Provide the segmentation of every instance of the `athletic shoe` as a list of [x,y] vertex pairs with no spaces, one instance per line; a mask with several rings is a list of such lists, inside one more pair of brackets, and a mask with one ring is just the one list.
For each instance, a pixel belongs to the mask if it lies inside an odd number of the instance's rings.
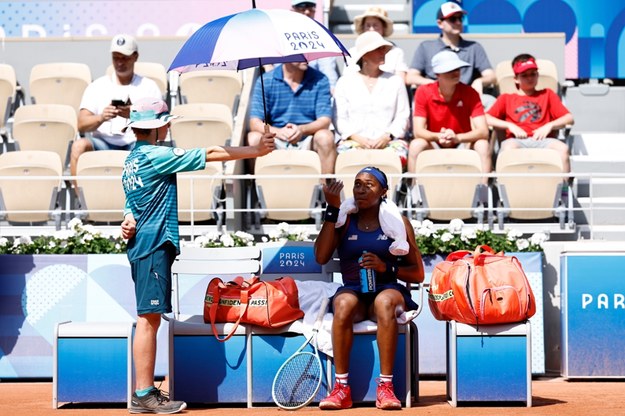
[[171,401],[166,393],[164,393],[160,390],[155,388],[148,393],[147,395],[140,397],[133,393],[129,410],[129,412],[135,414],[140,413],[163,414],[172,414],[177,413],[187,408],[186,402],[180,401]]
[[383,382],[378,380],[378,384],[376,394],[376,407],[383,410],[396,410],[401,409],[401,403],[396,397],[394,393],[393,386],[392,382]]
[[330,410],[347,409],[352,407],[351,389],[349,385],[338,382],[336,382],[332,391],[327,397],[320,401],[319,408],[323,410]]

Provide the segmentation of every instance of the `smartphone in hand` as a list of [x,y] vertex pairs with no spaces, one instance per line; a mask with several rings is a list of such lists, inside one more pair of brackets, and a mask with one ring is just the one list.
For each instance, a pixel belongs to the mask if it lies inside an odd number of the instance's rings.
[[111,105],[116,106],[114,107],[119,107],[127,105],[125,101],[120,99],[114,99],[111,101]]

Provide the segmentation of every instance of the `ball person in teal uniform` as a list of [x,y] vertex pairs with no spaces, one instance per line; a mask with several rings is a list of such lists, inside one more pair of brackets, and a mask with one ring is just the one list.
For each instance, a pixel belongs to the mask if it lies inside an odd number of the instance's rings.
[[266,132],[255,146],[230,147],[212,146],[207,148],[183,149],[156,145],[166,138],[170,121],[174,116],[169,114],[166,103],[160,98],[143,99],[132,105],[129,124],[137,139],[136,145],[126,160],[122,178],[126,199],[122,229],[122,236],[128,239],[128,256],[135,288],[138,315],[133,345],[133,355],[136,377],[136,384],[129,409],[130,413],[146,413],[167,414],[176,413],[186,408],[186,402],[169,400],[167,395],[154,387],[154,374],[156,355],[156,338],[162,314],[172,312],[171,295],[171,266],[180,249],[179,241],[176,172],[203,170],[207,162],[251,158],[266,155],[274,149],[274,134]]

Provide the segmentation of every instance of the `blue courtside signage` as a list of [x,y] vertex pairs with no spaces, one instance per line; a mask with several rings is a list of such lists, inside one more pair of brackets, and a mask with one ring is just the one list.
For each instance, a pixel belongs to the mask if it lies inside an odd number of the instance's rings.
[[606,255],[587,253],[563,255],[561,265],[562,289],[563,375],[570,377],[625,377],[625,254]]
[[314,254],[314,248],[312,245],[304,246],[296,246],[285,245],[276,247],[267,247],[263,248],[262,263],[263,261],[263,273],[287,274],[308,273],[321,273],[322,269],[321,265],[316,262]]

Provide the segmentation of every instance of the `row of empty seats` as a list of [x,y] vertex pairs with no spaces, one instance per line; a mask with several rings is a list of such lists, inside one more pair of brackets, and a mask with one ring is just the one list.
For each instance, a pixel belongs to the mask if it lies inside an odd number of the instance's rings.
[[[60,158],[56,152],[32,150],[7,152],[0,155],[0,210],[5,212],[4,219],[11,223],[27,223],[34,224],[45,223],[52,219],[58,226],[63,215],[68,213],[67,208],[74,196],[71,182],[63,180],[63,166]],[[123,219],[122,215],[125,198],[121,182],[121,177],[125,160],[129,151],[110,150],[84,153],[78,160],[76,179],[78,198],[72,214],[88,221],[98,223],[120,223]],[[178,199],[180,221],[185,222],[210,220],[214,218],[214,210],[221,197],[221,181],[214,176],[223,174],[223,168],[221,162],[212,162],[202,171],[179,174]],[[191,179],[183,177],[193,175],[199,177]]]
[[[417,161],[416,184],[409,190],[405,189],[400,162],[394,152],[382,150],[359,150],[339,154],[336,165],[336,176],[345,182],[344,197],[350,197],[355,174],[365,166],[375,164],[389,175],[389,197],[405,210],[411,218],[447,221],[455,218],[468,219],[476,218],[477,222],[493,225],[496,215],[500,228],[506,219],[537,220],[558,219],[562,228],[572,225],[571,201],[561,201],[562,165],[556,152],[548,149],[513,149],[501,153],[497,161],[495,189],[483,184],[480,160],[475,151],[464,149],[441,149],[422,152]],[[277,150],[257,160],[254,186],[249,188],[243,208],[251,215],[247,226],[259,225],[263,219],[282,221],[295,221],[311,219],[320,224],[324,201],[320,183],[321,173],[319,157],[314,151]],[[65,199],[56,197],[64,190],[71,194],[71,183],[62,181],[63,172],[61,158],[53,151],[13,151],[0,155],[0,171],[3,207],[8,222],[46,222],[51,216],[64,213]],[[121,222],[124,199],[120,178],[128,151],[99,151],[82,154],[78,162],[77,181],[80,213],[76,214],[89,221],[110,223]],[[222,162],[212,162],[201,172],[188,172],[179,175],[179,213],[181,222],[197,222],[218,219],[215,213],[225,209],[225,192],[221,177],[224,172]],[[24,197],[24,180],[28,180],[29,198]],[[106,193],[101,190],[106,183]]]
[[[572,200],[561,200],[563,177],[562,163],[556,151],[545,149],[512,149],[501,153],[497,160],[495,190],[485,184],[479,156],[475,151],[466,149],[439,149],[422,152],[417,159],[416,184],[409,189],[403,180],[401,162],[393,152],[382,150],[361,150],[342,153],[337,157],[335,175],[345,182],[344,197],[350,197],[355,174],[365,166],[374,165],[386,172],[389,177],[389,188],[388,197],[404,209],[410,218],[447,221],[457,218],[493,225],[496,218],[501,229],[506,219],[536,221],[557,219],[562,229],[573,226]],[[254,223],[259,224],[262,217],[274,220],[294,221],[313,218],[318,225],[321,220],[323,197],[318,178],[321,174],[319,159],[315,152],[283,150],[278,150],[257,160],[255,169],[257,204],[252,207],[260,209],[256,212]],[[248,205],[255,198],[248,196]]]

